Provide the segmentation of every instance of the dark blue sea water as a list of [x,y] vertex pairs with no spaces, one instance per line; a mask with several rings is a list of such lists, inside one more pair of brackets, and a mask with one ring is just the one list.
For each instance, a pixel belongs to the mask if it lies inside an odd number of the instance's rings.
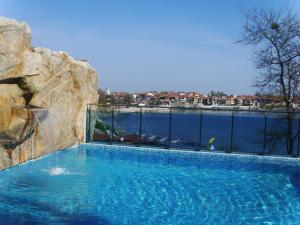
[[35,224],[48,225],[93,225],[97,224],[108,225],[153,225],[212,225],[216,224],[223,225],[233,224],[238,225],[275,224],[300,224],[300,168],[298,163],[293,159],[294,164],[286,161],[271,160],[263,161],[267,158],[257,157],[248,160],[249,156],[222,155],[206,153],[198,153],[178,152],[170,150],[163,150],[154,151],[140,148],[97,145],[82,145],[75,148],[52,154],[48,156],[5,171],[0,171],[0,224],[7,225],[31,225]]
[[[170,118],[170,113],[161,113],[145,112],[142,114],[141,127],[141,132],[143,136],[152,137],[158,136],[156,143],[152,143],[152,145],[168,146],[169,131],[171,139],[170,147],[177,148],[206,149],[208,142],[211,138],[216,138],[215,146],[216,150],[223,151],[245,152],[252,153],[262,153],[264,150],[264,139],[265,141],[265,154],[286,154],[287,150],[287,140],[286,136],[287,126],[287,120],[286,115],[278,114],[268,115],[265,122],[265,114],[261,113],[235,113],[232,122],[232,117],[230,113],[203,113],[201,118],[201,113],[179,113],[173,112],[171,116],[171,127],[169,130]],[[114,118],[114,128],[120,128],[130,134],[139,134],[140,128],[140,115],[138,111],[131,113],[115,113]],[[297,153],[298,139],[298,119],[294,119],[293,123],[294,153]],[[111,124],[111,117],[109,116],[103,119],[107,124]],[[266,121],[266,133],[264,132],[265,128]]]

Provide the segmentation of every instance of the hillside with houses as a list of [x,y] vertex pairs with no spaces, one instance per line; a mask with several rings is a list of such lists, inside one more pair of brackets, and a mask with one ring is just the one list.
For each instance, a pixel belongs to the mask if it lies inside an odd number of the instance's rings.
[[[282,100],[278,96],[264,95],[259,94],[253,95],[228,95],[222,92],[216,92],[212,91],[208,94],[204,94],[197,92],[185,92],[165,91],[161,92],[157,91],[152,91],[136,93],[120,92],[112,92],[108,89],[105,91],[99,91],[100,96],[99,103],[104,104],[123,105],[155,107],[178,107],[195,108],[199,107],[204,108],[225,108],[248,109],[278,108],[281,108],[283,104]],[[295,104],[295,108],[298,108],[299,100]]]

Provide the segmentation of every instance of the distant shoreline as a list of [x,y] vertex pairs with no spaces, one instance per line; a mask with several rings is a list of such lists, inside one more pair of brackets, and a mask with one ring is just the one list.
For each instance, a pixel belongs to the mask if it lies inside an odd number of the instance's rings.
[[249,108],[248,106],[234,107],[227,107],[229,106],[223,107],[215,107],[208,106],[210,107],[192,108],[184,107],[180,108],[164,107],[165,108],[155,107],[145,107],[129,106],[127,107],[125,106],[115,107],[115,111],[124,112],[124,113],[128,112],[139,112],[141,109],[142,107],[143,112],[159,112],[164,113],[162,112],[169,113],[170,109],[171,109],[174,111],[181,111],[179,110],[186,111],[195,111],[208,110],[208,112],[215,112],[219,110],[222,110],[222,112],[226,113],[227,111],[230,112],[233,110],[241,110],[241,113],[244,109],[246,113],[247,110],[262,110],[263,112],[263,109],[253,108]]
[[138,112],[142,109],[143,112],[160,112],[169,113],[170,109],[174,112],[200,112],[202,111],[214,113],[226,113],[231,112],[239,113],[237,112],[244,113],[246,112],[251,113],[272,113],[270,112],[279,113],[298,113],[300,112],[300,108],[295,108],[294,111],[287,111],[283,108],[262,108],[258,107],[240,106],[218,106],[214,105],[197,107],[187,107],[171,106],[173,107],[167,106],[157,106],[153,107],[149,106],[119,105],[109,105],[87,104],[91,107],[95,107],[97,108],[99,107],[104,109],[104,108],[108,109],[113,108],[115,112]]

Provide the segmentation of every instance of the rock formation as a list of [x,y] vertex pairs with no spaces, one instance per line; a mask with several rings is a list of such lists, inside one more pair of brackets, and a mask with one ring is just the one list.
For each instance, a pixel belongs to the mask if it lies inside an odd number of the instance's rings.
[[96,72],[86,61],[75,60],[65,52],[53,52],[44,48],[33,48],[31,45],[31,31],[28,25],[14,20],[4,18],[0,18],[0,170],[43,155],[53,151],[65,148],[80,142],[84,141],[86,107],[88,103],[96,103],[98,99],[97,87],[98,83],[98,77]]

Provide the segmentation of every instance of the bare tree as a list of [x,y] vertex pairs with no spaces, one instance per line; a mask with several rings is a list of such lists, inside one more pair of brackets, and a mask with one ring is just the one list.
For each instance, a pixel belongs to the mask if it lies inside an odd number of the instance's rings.
[[[257,78],[255,84],[258,88],[265,93],[272,94],[278,96],[284,104],[284,109],[290,112],[294,110],[294,104],[297,96],[299,96],[300,72],[300,20],[297,14],[297,12],[290,8],[287,7],[281,10],[261,9],[255,9],[249,12],[246,16],[246,21],[243,27],[243,31],[240,39],[238,43],[251,46],[254,48],[256,66],[261,72]],[[288,114],[287,143],[287,150],[288,154],[293,154],[292,116],[292,112]]]

